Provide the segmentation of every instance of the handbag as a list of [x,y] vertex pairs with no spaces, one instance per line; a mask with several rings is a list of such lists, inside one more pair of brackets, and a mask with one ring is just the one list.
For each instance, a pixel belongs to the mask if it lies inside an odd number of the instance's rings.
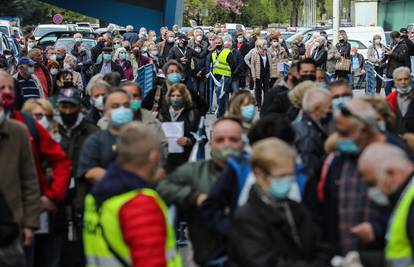
[[342,57],[336,62],[335,69],[338,71],[345,71],[349,72],[350,70],[351,64],[351,60],[343,57]]

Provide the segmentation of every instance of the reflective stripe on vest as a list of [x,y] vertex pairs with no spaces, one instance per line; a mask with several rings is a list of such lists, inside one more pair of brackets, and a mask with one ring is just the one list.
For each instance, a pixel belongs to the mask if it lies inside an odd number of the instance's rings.
[[230,49],[223,49],[219,55],[217,57],[217,50],[212,53],[213,73],[214,74],[222,76],[231,77],[231,69],[228,63],[227,64],[227,59],[228,55],[232,52]]
[[85,203],[84,226],[83,236],[84,240],[84,249],[88,267],[107,266],[132,266],[130,251],[123,238],[119,220],[119,212],[123,205],[129,201],[140,195],[152,197],[163,212],[166,224],[166,241],[165,248],[166,252],[165,256],[168,267],[182,267],[181,259],[176,250],[176,242],[174,229],[169,221],[167,206],[155,191],[151,189],[141,189],[132,191],[110,198],[103,202],[99,209],[96,205],[94,197],[90,194],[86,196]]
[[414,200],[414,178],[412,178],[411,182],[408,184],[406,189],[402,195],[394,211],[394,216],[393,216],[388,228],[388,238],[386,247],[385,252],[385,257],[387,262],[387,266],[392,267],[414,267],[413,253],[410,242],[407,236],[407,220],[410,207],[411,204]]

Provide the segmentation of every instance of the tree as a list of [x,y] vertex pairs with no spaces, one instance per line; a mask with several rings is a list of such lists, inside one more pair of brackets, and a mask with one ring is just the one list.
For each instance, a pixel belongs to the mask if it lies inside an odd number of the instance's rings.
[[228,11],[236,14],[240,14],[240,11],[244,4],[242,0],[217,0],[218,5],[219,5]]
[[184,6],[184,23],[186,26],[188,22],[189,24],[189,20],[195,20],[198,26],[199,25],[203,25],[204,23],[203,19],[204,20],[205,18],[216,5],[216,4],[215,0],[186,0]]

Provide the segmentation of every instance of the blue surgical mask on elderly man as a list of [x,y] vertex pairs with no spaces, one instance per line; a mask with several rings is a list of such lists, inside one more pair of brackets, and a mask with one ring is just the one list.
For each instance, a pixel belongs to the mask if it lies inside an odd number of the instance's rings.
[[120,107],[116,109],[113,109],[111,112],[111,123],[114,127],[119,128],[120,128],[125,125],[132,121],[133,118],[133,114],[131,109],[130,108]]
[[293,182],[295,179],[293,175],[288,175],[280,177],[273,179],[272,179],[270,188],[269,189],[268,194],[271,199],[276,200],[283,200],[287,199],[290,191],[292,187]]

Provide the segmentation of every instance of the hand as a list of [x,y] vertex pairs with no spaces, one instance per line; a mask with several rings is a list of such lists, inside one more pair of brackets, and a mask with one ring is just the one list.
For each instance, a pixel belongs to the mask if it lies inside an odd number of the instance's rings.
[[371,224],[367,222],[365,222],[351,228],[351,233],[357,236],[360,240],[362,242],[366,244],[373,242],[375,240],[375,236],[373,228]]
[[158,184],[166,175],[166,173],[164,169],[160,167],[155,171],[155,172],[153,176],[152,176],[150,180],[151,182],[151,184]]
[[32,241],[33,241],[34,235],[33,230],[29,228],[24,228],[23,231],[22,241],[22,245],[26,247],[31,245]]
[[191,139],[190,139],[186,137],[181,137],[177,139],[177,144],[183,146],[190,146],[191,144]]
[[44,211],[52,211],[56,210],[56,206],[48,197],[44,196],[42,196],[40,200],[40,208]]
[[199,71],[196,75],[197,77],[201,77],[202,73],[202,71]]
[[95,184],[99,182],[102,178],[105,175],[106,171],[105,169],[98,167],[96,167],[91,169],[86,172],[85,177],[88,182],[92,184]]
[[197,206],[201,206],[203,203],[208,197],[208,195],[204,193],[203,193],[199,195],[198,196],[196,202]]

